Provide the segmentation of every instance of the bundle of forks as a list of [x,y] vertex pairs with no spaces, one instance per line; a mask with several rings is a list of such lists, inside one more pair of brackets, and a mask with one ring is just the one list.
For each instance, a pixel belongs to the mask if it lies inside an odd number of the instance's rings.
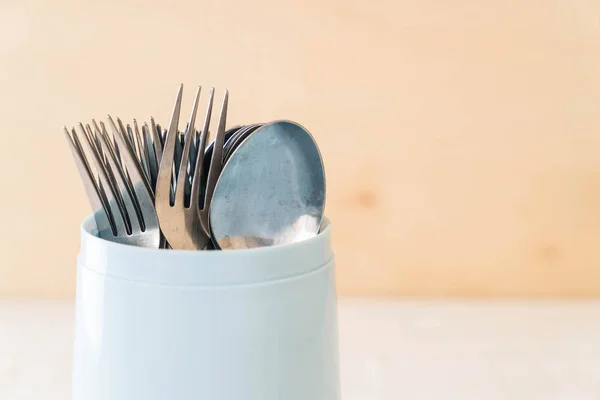
[[[140,126],[135,119],[132,124],[124,124],[120,118],[107,117],[108,128],[104,123],[93,120],[88,124],[79,123],[77,128],[63,129],[94,213],[98,235],[104,239],[123,244],[154,248],[201,250],[236,246],[244,248],[296,241],[319,232],[324,204],[324,178],[320,154],[310,134],[297,124],[285,121],[270,124],[256,124],[226,129],[228,102],[228,91],[224,91],[213,142],[207,146],[215,92],[214,88],[210,88],[203,122],[198,130],[196,122],[202,87],[197,88],[190,116],[183,131],[179,130],[183,85],[180,85],[168,127],[164,129],[152,119]],[[228,228],[221,232],[220,240],[215,239],[210,213],[216,186],[221,176],[225,162],[243,141],[263,128],[263,147],[275,146],[273,154],[288,154],[288,159],[273,155],[270,159],[275,166],[264,163],[264,158],[258,159],[261,164],[258,168],[265,173],[260,182],[271,188],[270,194],[258,193],[253,204],[277,204],[282,210],[269,221],[265,216],[272,210],[251,211],[250,215],[264,216],[258,222],[268,228],[269,232],[259,231],[259,236],[240,237],[229,233],[234,229]],[[227,204],[220,208],[225,225],[241,217],[235,217]],[[241,230],[247,235],[248,228],[256,230],[256,220],[249,219]],[[222,198],[229,202],[230,190],[225,188]],[[243,186],[247,178],[242,182],[228,182],[229,186]],[[285,175],[285,180],[271,178],[276,174]],[[248,152],[237,158],[248,159]],[[279,195],[279,203],[272,202]],[[275,241],[267,238],[275,235]],[[300,154],[295,160],[293,154]]]

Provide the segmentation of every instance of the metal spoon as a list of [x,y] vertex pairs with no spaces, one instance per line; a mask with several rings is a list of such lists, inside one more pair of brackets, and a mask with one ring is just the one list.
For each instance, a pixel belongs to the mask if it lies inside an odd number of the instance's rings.
[[325,202],[325,180],[323,164],[317,145],[308,131],[298,124],[288,121],[276,121],[263,126],[249,134],[237,147],[226,161],[216,186],[210,210],[210,222],[211,232],[215,246],[222,249],[249,248],[296,242],[318,234],[322,221]]
[[253,132],[265,124],[255,124],[253,125],[248,125],[237,131],[227,143],[224,149],[224,162],[226,162],[229,158],[235,149]]

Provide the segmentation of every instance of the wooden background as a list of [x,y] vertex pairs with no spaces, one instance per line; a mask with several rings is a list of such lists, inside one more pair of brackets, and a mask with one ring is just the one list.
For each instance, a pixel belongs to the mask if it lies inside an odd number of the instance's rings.
[[185,107],[189,108],[194,84],[212,85],[230,90],[230,124],[247,123],[284,118],[299,121],[314,133],[323,151],[328,179],[328,215],[333,221],[338,267],[338,285],[341,295],[523,296],[595,296],[600,294],[600,7],[598,0],[444,0],[170,1],[115,1],[89,2],[34,0],[0,2],[0,113],[2,126],[2,196],[0,202],[0,297],[69,297],[73,295],[79,223],[90,210],[62,133],[61,127],[110,114],[143,120],[152,115],[165,123],[179,82],[187,84]]

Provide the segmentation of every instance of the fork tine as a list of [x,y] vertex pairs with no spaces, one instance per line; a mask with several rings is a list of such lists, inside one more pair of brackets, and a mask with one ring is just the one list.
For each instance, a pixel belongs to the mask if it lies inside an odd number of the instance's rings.
[[127,135],[128,136],[130,140],[130,144],[136,157],[137,162],[141,165],[141,160],[134,131],[130,124],[125,124]]
[[91,206],[94,212],[97,228],[99,232],[104,232],[110,229],[114,236],[116,234],[112,214],[106,200],[94,178],[84,154],[83,153],[78,139],[75,139],[76,135],[72,136],[65,125],[64,133],[80,176],[83,182],[86,193]]
[[148,162],[148,157],[145,148],[144,143],[141,136],[137,121],[135,118],[133,121],[135,138],[136,144],[136,148],[139,155],[138,160],[139,160],[142,171],[145,175],[147,181],[151,183],[151,180]]
[[[124,169],[126,170],[124,158],[126,153],[131,152],[136,159],[135,150],[129,137],[129,133],[126,128],[123,124],[121,120],[117,116],[117,121],[115,127],[118,129],[113,130],[111,125],[112,137],[113,135],[114,146],[120,154],[120,162]],[[121,136],[124,140],[118,140]],[[110,126],[110,120],[109,123]]]
[[218,124],[214,144],[212,157],[209,170],[209,175],[207,181],[206,192],[204,204],[204,208],[207,212],[211,201],[216,184],[221,172],[222,164],[222,158],[224,141],[228,102],[228,91],[226,90],[224,95]]
[[161,141],[161,143],[164,149],[164,146],[166,139],[167,130],[162,128],[160,125],[157,125],[157,128],[160,135]]
[[186,131],[182,132],[178,131],[176,140],[175,145],[174,157],[173,180],[173,185],[175,185],[179,171],[184,142],[185,132]]
[[95,136],[91,130],[92,129],[87,129],[87,125],[85,130],[85,134],[88,140],[95,150],[99,155],[102,161],[104,162],[105,160],[101,143],[99,140],[99,138]]
[[148,125],[144,124],[142,127],[142,135],[144,150],[147,159],[148,165],[149,175],[151,186],[155,188],[158,171],[158,163],[156,155],[156,151],[151,138],[150,129]]
[[113,135],[117,140],[117,147],[123,147],[123,152],[126,152],[122,156],[121,160],[131,180],[134,185],[140,182],[142,182],[149,194],[153,197],[153,191],[142,170],[141,166],[138,161],[133,146],[126,139],[127,132],[122,121],[117,116],[116,120],[119,128],[118,129],[111,117],[108,115],[109,123],[113,131]]
[[176,101],[171,118],[169,128],[167,132],[164,144],[162,157],[160,163],[156,189],[156,203],[167,201],[171,202],[169,198],[163,199],[162,197],[169,194],[171,190],[171,179],[172,175],[175,149],[177,137],[177,132],[182,98],[183,84],[181,84],[178,91]]
[[[98,143],[104,143],[103,147],[106,147],[106,151],[111,152],[113,156],[115,156],[117,161],[118,159],[117,165],[120,166],[120,155],[117,148],[115,148],[116,143],[110,139],[107,133],[105,126],[101,120],[100,127],[94,118],[92,120],[92,124],[94,128],[94,131],[99,138]],[[108,162],[109,155],[105,155],[106,162]]]
[[95,130],[99,132],[102,141],[109,152],[111,152],[114,157],[119,168],[120,172],[122,172],[121,164],[120,161],[121,159],[118,147],[116,141],[114,137],[111,139],[104,124],[101,120],[98,127],[96,120],[92,120]]
[[125,138],[126,133],[121,120],[116,117],[119,129],[109,115],[108,119],[114,134],[120,146],[122,146],[123,158],[126,175],[132,187],[132,199],[137,211],[139,211],[138,216],[141,232],[156,232],[156,236],[153,234],[148,236],[149,241],[147,244],[153,247],[159,245],[160,239],[158,221],[155,209],[154,200],[154,192],[149,183],[146,179],[136,158],[132,148]]
[[[194,177],[193,176],[194,168],[197,157],[198,146],[199,146],[200,133],[197,129],[194,133],[192,144],[190,148],[190,178]],[[190,179],[190,183],[191,183],[191,179]]]
[[214,96],[214,88],[211,88],[209,94],[205,118],[201,132],[197,150],[196,159],[191,190],[190,201],[190,205],[198,205],[200,201],[200,189],[202,178],[204,160],[204,156],[209,127],[211,118]]
[[120,163],[104,124],[100,122],[100,129],[94,119],[92,122],[95,127],[97,133],[106,149],[107,157],[107,162],[112,170],[116,171],[115,180],[115,184],[117,189],[121,194],[123,201],[123,208],[125,209],[127,217],[129,223],[128,228],[128,234],[134,234],[142,231],[142,227],[140,223],[143,219],[140,206],[134,193],[134,189],[131,185],[126,173]]
[[190,206],[190,201],[191,187],[193,179],[193,174],[195,170],[195,164],[197,157],[197,151],[200,133],[196,130],[194,130],[192,139],[191,140],[191,144],[189,150],[189,160],[187,168],[187,178],[185,182],[185,189],[184,193],[186,206]]
[[128,229],[128,234],[136,234],[143,230],[140,221],[144,219],[141,215],[141,210],[136,198],[133,193],[125,173],[120,165],[112,146],[108,135],[103,124],[101,124],[104,131],[98,131],[100,137],[106,148],[108,157],[108,162],[111,168],[117,172],[115,183],[122,196],[123,202],[123,206],[127,215],[129,223]]
[[201,87],[198,87],[195,98],[189,122],[187,126],[187,131],[185,135],[185,141],[181,159],[176,187],[175,202],[181,201],[185,204],[184,194],[187,183],[188,167],[190,149],[195,133],[195,129],[194,125],[196,117],[199,99],[201,91]]
[[94,176],[93,172],[85,154],[81,144],[77,135],[73,127],[71,133],[65,128],[65,132],[71,139],[74,146],[77,151],[81,161],[88,172],[93,181],[97,184],[98,180]]
[[[91,155],[91,162],[100,182],[100,185],[104,190],[109,208],[111,211],[116,232],[116,236],[126,233],[126,228],[124,210],[121,209],[119,200],[117,200],[120,193],[116,192],[111,185],[105,168],[100,159],[99,155],[95,149],[82,123],[79,124],[79,129],[84,137],[83,141],[78,142],[83,144],[84,155],[86,153]],[[77,137],[77,133],[73,129],[74,137]]]
[[[128,190],[129,195],[133,198],[133,191],[134,189],[125,169],[121,158],[119,154],[119,148],[115,137],[113,136],[112,141],[109,135],[103,122],[101,120],[100,125],[100,134],[102,139],[106,146],[108,151],[113,158],[115,164],[120,175]],[[93,119],[93,123],[97,126],[97,125]]]
[[113,193],[116,193],[115,199],[120,210],[123,214],[125,227],[128,233],[130,232],[130,227],[128,218],[122,196],[117,184],[115,176],[116,171],[111,166],[108,159],[108,154],[104,155],[104,151],[100,139],[100,135],[93,132],[89,124],[86,124],[85,129],[86,137],[89,143],[94,146],[102,166],[106,172],[106,175],[108,179],[108,183]]
[[[120,164],[123,179],[129,190],[129,194],[135,207],[139,225],[141,231],[145,231],[146,224],[144,214],[142,213],[143,205],[140,200],[140,196],[136,190],[147,190],[146,195],[152,194],[146,186],[143,178],[143,174],[133,152],[126,139],[126,131],[119,129],[110,115],[107,118],[113,134],[113,139],[117,144],[115,148],[119,148],[121,153]],[[117,122],[122,128],[122,122],[117,117]]]
[[157,162],[161,162],[160,161],[162,157],[162,150],[163,146],[162,139],[160,133],[160,126],[157,126],[153,118],[152,117],[150,118],[151,122],[151,127],[152,139],[154,146],[156,157]]
[[[125,128],[126,128],[127,135],[127,139],[128,139],[130,144],[134,150],[135,152],[135,141],[133,133],[133,131],[128,123]],[[137,154],[136,155],[137,157]]]
[[[92,119],[92,125],[94,129],[95,134],[97,135],[102,139],[104,134],[102,130],[99,126],[95,119]],[[103,140],[99,140],[101,141],[99,142],[103,142]]]
[[108,136],[108,133],[104,124],[101,120],[100,123],[101,131],[103,135],[107,135],[107,138],[109,138],[109,141],[117,159],[119,161],[119,165],[122,165],[122,159],[121,154],[116,137],[113,134],[112,138]]
[[156,184],[158,175],[158,171],[162,157],[163,151],[163,147],[164,143],[161,131],[160,125],[156,124],[154,119],[155,118],[151,117],[151,127],[152,141],[154,146],[154,150],[156,159],[156,177],[154,183],[154,187],[156,191]]

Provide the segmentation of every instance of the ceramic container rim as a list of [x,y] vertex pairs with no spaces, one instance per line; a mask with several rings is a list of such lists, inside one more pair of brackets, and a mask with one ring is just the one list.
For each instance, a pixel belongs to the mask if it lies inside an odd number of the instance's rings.
[[309,246],[315,242],[320,241],[330,236],[331,226],[330,220],[324,216],[320,232],[315,236],[295,243],[281,244],[270,246],[247,249],[232,249],[213,251],[208,251],[163,249],[159,249],[140,247],[113,242],[99,237],[92,232],[97,228],[92,214],[83,220],[80,226],[82,238],[97,243],[101,243],[108,248],[113,248],[123,252],[148,253],[146,252],[161,253],[168,252],[174,254],[194,254],[200,257],[207,256],[214,253],[219,253],[220,257],[226,257],[230,254],[245,254],[245,255],[286,251],[293,248],[299,248]]
[[78,260],[78,266],[104,276],[133,282],[174,286],[219,286],[266,283],[307,274],[332,263],[334,257],[331,245],[331,227],[328,219],[324,218],[323,228],[319,234],[311,238],[295,243],[248,249],[202,251],[154,249],[116,243],[96,236],[94,216],[88,216],[81,225],[81,244]]

